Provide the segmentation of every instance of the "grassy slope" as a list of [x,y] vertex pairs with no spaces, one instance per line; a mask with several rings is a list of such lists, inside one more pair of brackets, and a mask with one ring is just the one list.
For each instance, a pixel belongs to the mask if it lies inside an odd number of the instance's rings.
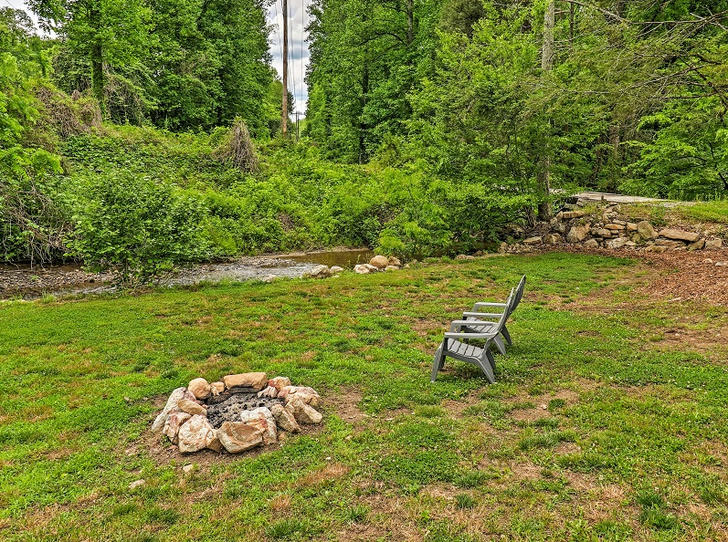
[[[660,348],[659,330],[670,317],[664,306],[642,313],[613,311],[618,304],[635,296],[626,285],[606,294],[598,288],[632,272],[629,262],[595,256],[548,254],[432,264],[390,274],[264,284],[228,285],[109,299],[5,304],[0,311],[0,532],[3,540],[103,540],[363,539],[477,540],[502,533],[509,539],[673,539],[718,538],[728,522],[724,465],[728,457],[728,374],[709,352],[694,353],[689,346]],[[256,369],[287,375],[324,393],[325,427],[320,431],[289,439],[282,448],[263,454],[218,461],[207,454],[185,458],[159,454],[160,444],[149,441],[147,429],[158,408],[151,400],[201,374],[211,380],[227,373]],[[499,383],[488,387],[476,372],[457,363],[429,385],[430,357],[447,322],[476,298],[501,298],[523,271],[529,275],[528,293],[511,326],[516,343],[507,357],[499,359]],[[180,467],[188,462],[201,463],[197,473],[184,476]],[[712,309],[712,325],[725,325],[725,311]],[[131,492],[128,483],[143,477],[147,485]],[[644,325],[653,330],[654,342],[644,342]],[[605,304],[598,311],[593,303],[597,291]]]

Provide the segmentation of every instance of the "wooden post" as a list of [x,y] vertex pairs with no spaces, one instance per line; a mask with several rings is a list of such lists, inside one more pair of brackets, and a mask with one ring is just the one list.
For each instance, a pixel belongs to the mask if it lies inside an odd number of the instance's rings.
[[288,129],[288,0],[282,0],[283,10],[283,64],[282,85],[283,83],[282,110],[281,129],[283,138],[287,137]]

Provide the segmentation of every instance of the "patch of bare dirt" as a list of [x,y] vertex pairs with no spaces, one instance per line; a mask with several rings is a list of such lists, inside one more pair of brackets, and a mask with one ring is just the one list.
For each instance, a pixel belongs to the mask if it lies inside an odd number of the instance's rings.
[[678,298],[682,300],[703,300],[715,305],[728,306],[728,267],[715,266],[715,262],[728,261],[728,250],[697,251],[693,252],[679,251],[669,251],[662,253],[640,252],[629,250],[587,249],[572,246],[564,247],[559,246],[558,251],[578,253],[595,253],[608,256],[625,257],[639,260],[642,267],[651,271],[648,278],[637,291],[653,299],[668,300]]
[[510,412],[511,418],[518,422],[531,423],[550,416],[549,412],[546,408],[536,407],[535,408],[521,409],[516,409]]
[[542,477],[541,476],[542,468],[532,463],[528,462],[529,463],[513,463],[510,465],[510,469],[514,477],[520,480],[536,480]]
[[479,399],[477,391],[473,391],[461,398],[456,400],[450,399],[446,399],[441,402],[441,406],[450,417],[461,418],[469,407],[478,403],[480,399]]
[[424,538],[424,534],[418,525],[415,517],[416,511],[412,510],[410,504],[410,499],[396,494],[385,494],[370,488],[373,492],[361,498],[360,504],[368,509],[366,520],[348,525],[336,534],[336,540],[368,542],[374,540],[396,540],[406,542],[421,542]]
[[296,487],[310,487],[319,485],[339,478],[347,474],[350,470],[349,466],[339,463],[329,463],[322,468],[308,474],[296,482]]
[[610,518],[613,511],[625,507],[627,494],[625,487],[616,484],[600,482],[594,475],[565,471],[564,476],[570,487],[575,493],[575,497],[578,501],[580,509],[584,512],[586,518],[591,522],[599,522]]
[[337,413],[344,421],[355,424],[362,421],[366,416],[364,412],[360,410],[359,405],[363,397],[361,391],[355,388],[348,388],[337,393],[336,398],[336,409]]

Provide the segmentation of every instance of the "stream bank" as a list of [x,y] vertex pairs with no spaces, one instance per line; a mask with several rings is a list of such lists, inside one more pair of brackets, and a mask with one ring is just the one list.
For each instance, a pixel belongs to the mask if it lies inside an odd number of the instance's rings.
[[[339,266],[349,270],[359,263],[366,263],[374,254],[370,249],[337,248],[332,250],[283,254],[275,254],[241,258],[232,262],[195,264],[183,268],[159,283],[168,286],[186,286],[206,282],[265,280],[273,280],[277,278],[300,278],[318,265]],[[35,299],[47,294],[58,296],[109,292],[114,290],[112,273],[91,273],[84,271],[80,265],[64,265],[43,267],[24,265],[0,265],[0,298],[12,298]]]

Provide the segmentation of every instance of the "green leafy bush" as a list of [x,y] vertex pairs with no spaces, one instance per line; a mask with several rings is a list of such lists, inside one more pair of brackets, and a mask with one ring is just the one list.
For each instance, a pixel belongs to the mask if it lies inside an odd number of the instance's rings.
[[175,191],[173,187],[165,183],[157,183],[152,179],[124,173],[115,175],[92,177],[85,184],[83,197],[77,204],[74,220],[75,231],[69,244],[73,254],[83,260],[86,266],[93,270],[111,269],[115,271],[120,282],[125,285],[133,285],[151,280],[171,270],[174,265],[203,258],[206,254],[205,245],[201,241],[201,223],[204,209],[200,202]]

